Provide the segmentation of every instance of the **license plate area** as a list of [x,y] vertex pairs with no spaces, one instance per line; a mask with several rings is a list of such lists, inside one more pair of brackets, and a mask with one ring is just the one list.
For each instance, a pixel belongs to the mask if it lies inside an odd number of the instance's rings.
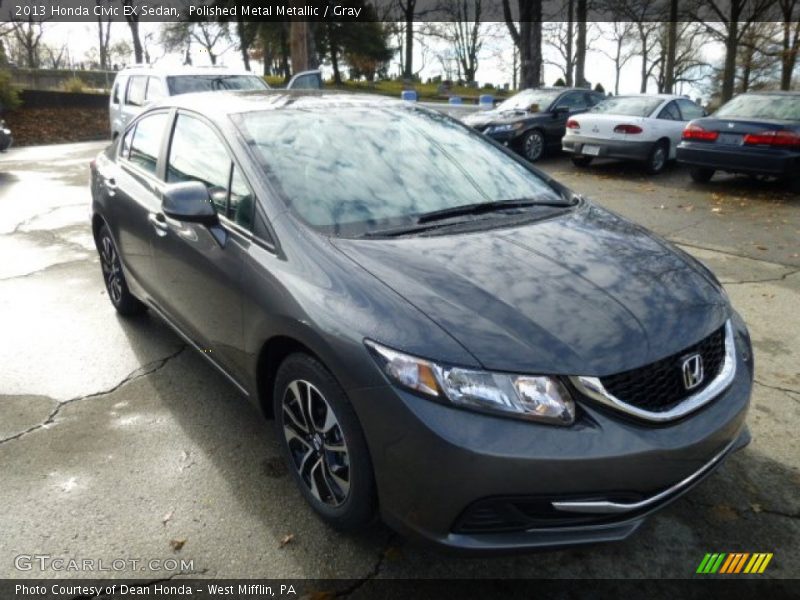
[[599,156],[600,152],[600,148],[599,146],[584,144],[581,149],[581,153],[584,155],[593,156]]
[[725,145],[742,145],[743,139],[743,135],[739,134],[727,133],[720,133],[717,140],[717,143]]

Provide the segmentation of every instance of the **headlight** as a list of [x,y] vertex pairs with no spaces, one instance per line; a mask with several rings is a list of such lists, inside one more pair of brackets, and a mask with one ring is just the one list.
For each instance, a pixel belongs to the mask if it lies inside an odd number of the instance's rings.
[[382,370],[394,384],[428,397],[466,408],[536,421],[560,425],[569,425],[575,420],[575,405],[564,385],[556,378],[544,376],[515,375],[445,366],[396,351],[367,340],[366,345]]
[[486,133],[499,133],[515,131],[520,129],[523,127],[523,123],[513,123],[515,124],[510,124],[496,125],[492,126],[487,129]]

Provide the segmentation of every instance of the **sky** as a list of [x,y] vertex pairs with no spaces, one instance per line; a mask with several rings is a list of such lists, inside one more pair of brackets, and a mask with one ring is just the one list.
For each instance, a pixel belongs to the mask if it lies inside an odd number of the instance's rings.
[[[503,23],[484,24],[489,33],[480,57],[477,79],[480,85],[488,83],[501,87],[512,82],[512,43]],[[73,61],[80,62],[97,43],[97,26],[93,23],[47,23],[43,41],[57,46],[67,43]],[[586,59],[586,76],[593,85],[600,82],[608,93],[613,91],[615,74],[613,62],[600,51],[612,52],[612,45],[601,37],[602,30],[607,24],[594,24],[601,30],[591,36]],[[415,70],[422,68],[420,74],[423,79],[445,74],[436,54],[443,51],[446,43],[426,36],[425,47],[418,43],[415,50]],[[142,36],[150,35],[150,41],[145,42],[149,47],[152,60],[170,64],[182,64],[183,56],[179,54],[164,54],[157,42],[160,23],[141,23]],[[620,81],[620,93],[638,93],[640,88],[640,58],[636,55],[623,68]],[[551,85],[561,76],[558,68],[547,62],[559,60],[555,50],[544,44],[543,53],[545,62],[544,71],[545,85]],[[722,61],[723,51],[721,45],[713,42],[705,45],[702,52],[706,61],[716,63]],[[243,67],[239,52],[233,47],[228,51],[223,53],[218,62],[230,67]],[[130,33],[125,23],[112,23],[112,44],[119,39],[130,40]],[[693,98],[706,96],[704,90],[691,86],[685,86],[677,92],[687,94]],[[208,57],[195,48],[193,61],[195,65],[210,64]],[[390,75],[397,75],[400,71],[399,60],[391,62]],[[656,92],[654,81],[649,81],[648,92]],[[323,67],[327,75],[330,70]]]

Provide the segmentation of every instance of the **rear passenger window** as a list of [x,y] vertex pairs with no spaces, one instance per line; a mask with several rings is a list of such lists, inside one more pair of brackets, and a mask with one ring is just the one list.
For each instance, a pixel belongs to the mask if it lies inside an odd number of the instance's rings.
[[146,101],[153,101],[166,96],[162,82],[156,77],[149,77],[149,81],[147,86],[146,97]]
[[693,101],[686,99],[681,99],[677,101],[684,120],[688,121],[705,116],[705,111]]
[[167,182],[200,181],[207,186],[212,201],[219,214],[227,216],[227,201],[232,162],[225,148],[217,135],[210,127],[200,120],[180,113],[177,119],[170,147],[167,169]]
[[119,104],[119,89],[120,85],[119,83],[115,83],[113,87],[112,96],[112,103],[115,104]]
[[164,131],[169,116],[165,113],[157,113],[141,119],[136,125],[131,144],[129,161],[147,172],[155,174]]
[[658,115],[658,119],[672,120],[681,121],[682,119],[680,114],[674,101],[665,106]]
[[129,79],[126,98],[126,104],[137,106],[142,106],[145,101],[147,82],[148,77],[142,76],[134,76]]
[[135,130],[135,126],[126,132],[122,140],[121,144],[120,153],[120,157],[127,159],[129,158],[132,137],[133,137]]

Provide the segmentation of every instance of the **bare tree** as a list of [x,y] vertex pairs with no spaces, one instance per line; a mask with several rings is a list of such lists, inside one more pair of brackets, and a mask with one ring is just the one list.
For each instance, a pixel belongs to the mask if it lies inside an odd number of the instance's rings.
[[[655,63],[656,67],[654,75],[659,93],[673,93],[678,85],[686,83],[698,83],[706,78],[709,65],[703,58],[702,51],[707,35],[703,26],[692,22],[683,21],[674,24],[674,31],[670,31],[674,23],[668,22],[660,24],[660,57]],[[673,50],[671,82],[668,71],[670,67],[669,62],[670,46]],[[674,35],[674,45],[671,46],[670,36]]]
[[[125,19],[130,29],[135,59],[135,63],[140,64],[144,62],[144,54],[139,29],[139,18],[138,11],[130,11],[125,14]],[[123,7],[134,8],[134,0],[121,0]]]
[[24,19],[12,21],[12,31],[13,37],[20,50],[25,66],[29,68],[38,68],[40,65],[40,46],[42,37],[44,33],[44,24],[43,20],[35,19],[32,15]]
[[703,24],[708,33],[725,45],[725,60],[722,74],[721,101],[725,102],[733,96],[736,76],[737,50],[741,40],[753,23],[757,21],[771,5],[772,0],[703,0],[701,6],[711,12],[719,21],[709,20],[706,15],[698,12],[693,13],[696,21]]
[[751,25],[742,36],[737,52],[737,66],[734,92],[741,93],[774,85],[778,80],[779,64],[775,60],[776,53],[767,51],[771,42],[782,28],[782,23],[764,22],[756,22]]
[[519,71],[520,75],[519,88],[539,87],[542,77],[542,9],[541,0],[517,0],[518,6],[519,20],[518,24],[514,21],[509,0],[502,0],[504,19],[512,39],[519,51],[520,61]]
[[455,0],[451,3],[442,7],[442,14],[447,20],[423,25],[420,29],[421,33],[439,38],[446,42],[446,47],[436,52],[436,57],[446,72],[450,73],[446,78],[451,79],[454,63],[459,76],[467,82],[474,82],[479,62],[479,56],[485,42],[484,25],[481,20],[482,12],[482,0]]
[[[110,42],[111,17],[105,19],[100,15],[97,16],[98,34],[98,43],[99,63],[100,69],[104,70],[108,69],[108,53]],[[95,0],[96,7],[102,5],[105,0]]]
[[616,21],[611,24],[610,29],[606,29],[604,38],[613,44],[613,52],[609,52],[601,47],[597,49],[614,63],[615,71],[614,95],[619,95],[619,85],[622,68],[627,64],[629,60],[635,56],[636,52],[632,39],[635,29],[634,23],[628,21]]
[[585,65],[587,45],[587,0],[577,0],[577,9],[576,13],[577,23],[577,40],[575,50],[575,85],[579,87],[587,87],[585,75]]
[[403,67],[403,77],[409,79],[413,76],[413,71],[414,26],[414,22],[417,0],[397,0],[397,4],[402,14],[404,25],[404,59],[402,63]]
[[230,49],[233,44],[230,37],[227,23],[201,21],[197,22],[177,21],[165,25],[161,35],[161,41],[166,49],[176,50],[185,48],[192,43],[197,43],[206,51],[212,65],[216,65],[219,55]]

